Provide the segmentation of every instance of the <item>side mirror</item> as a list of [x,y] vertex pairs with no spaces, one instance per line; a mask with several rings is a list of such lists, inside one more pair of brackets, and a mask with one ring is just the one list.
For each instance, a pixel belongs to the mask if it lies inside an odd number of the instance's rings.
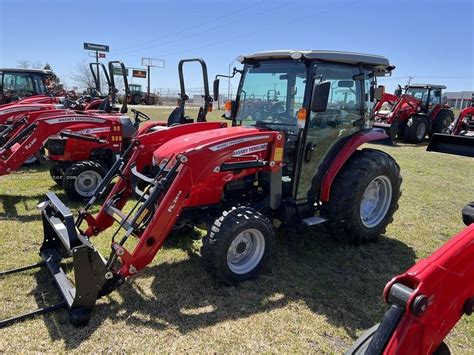
[[311,111],[316,112],[322,112],[326,111],[328,102],[331,84],[329,81],[314,84],[311,101]]
[[378,86],[378,87],[374,89],[374,99],[378,101],[380,101],[385,93],[385,87],[383,86]]
[[214,101],[218,101],[219,97],[219,87],[220,81],[219,79],[215,79],[213,83],[213,99]]

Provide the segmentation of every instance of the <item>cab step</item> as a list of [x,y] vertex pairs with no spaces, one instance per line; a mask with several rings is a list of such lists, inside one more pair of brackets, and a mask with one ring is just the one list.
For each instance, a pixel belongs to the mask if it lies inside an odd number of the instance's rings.
[[316,225],[321,224],[327,221],[328,220],[324,218],[319,216],[313,216],[311,217],[305,218],[302,220],[302,224],[305,226],[309,226],[308,227]]

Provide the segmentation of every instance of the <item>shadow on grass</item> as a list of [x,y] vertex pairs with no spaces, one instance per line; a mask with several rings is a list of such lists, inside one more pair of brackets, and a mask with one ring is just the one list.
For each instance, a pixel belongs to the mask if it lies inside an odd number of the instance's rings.
[[[270,268],[257,279],[232,287],[221,285],[205,272],[192,246],[195,236],[169,240],[165,247],[171,249],[180,247],[188,251],[189,258],[183,261],[157,264],[143,270],[137,278],[137,282],[128,282],[116,291],[124,301],[120,302],[109,296],[105,303],[99,303],[93,312],[90,324],[83,328],[75,328],[67,322],[67,312],[58,312],[44,318],[52,339],[63,339],[66,349],[74,349],[91,336],[105,321],[112,322],[112,329],[122,323],[127,327],[148,327],[155,330],[174,328],[185,334],[191,331],[210,326],[229,320],[234,320],[285,307],[293,302],[304,302],[311,311],[324,316],[333,326],[344,328],[351,337],[356,338],[356,330],[368,328],[381,318],[386,308],[382,301],[381,293],[388,280],[414,263],[415,257],[413,250],[397,240],[384,237],[379,242],[357,247],[335,243],[322,229],[279,231],[275,255]],[[45,302],[40,292],[35,292],[38,302],[41,306]],[[38,272],[38,284],[48,282]],[[143,287],[149,280],[151,287]]]

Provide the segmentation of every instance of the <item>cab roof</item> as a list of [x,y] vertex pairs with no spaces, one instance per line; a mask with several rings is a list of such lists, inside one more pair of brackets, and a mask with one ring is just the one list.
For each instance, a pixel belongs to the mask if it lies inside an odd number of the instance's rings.
[[243,56],[243,59],[284,59],[286,58],[291,59],[299,53],[305,58],[310,59],[315,59],[334,62],[339,62],[353,64],[365,64],[370,66],[386,68],[390,66],[389,60],[383,56],[370,54],[351,52],[328,50],[277,50],[275,51],[267,51]]
[[0,72],[12,72],[31,73],[48,75],[52,75],[54,73],[50,70],[41,69],[23,68],[0,68]]
[[424,88],[429,89],[427,88],[440,89],[446,89],[446,86],[442,85],[428,84],[421,84],[417,83],[415,84],[410,84],[405,87],[408,88]]

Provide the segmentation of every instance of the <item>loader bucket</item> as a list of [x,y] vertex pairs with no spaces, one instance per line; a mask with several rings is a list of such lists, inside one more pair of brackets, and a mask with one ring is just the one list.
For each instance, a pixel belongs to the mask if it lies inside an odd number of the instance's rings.
[[442,134],[433,134],[426,151],[431,151],[444,153],[464,156],[469,157],[474,157],[474,136],[465,136]]
[[[60,308],[68,308],[71,323],[76,326],[86,325],[89,321],[91,311],[95,305],[97,299],[111,292],[118,285],[124,281],[109,271],[106,266],[106,262],[97,250],[78,229],[71,212],[53,192],[47,192],[46,200],[38,205],[42,215],[44,234],[44,239],[39,253],[42,261],[36,264],[0,273],[3,276],[35,268],[46,267],[50,270],[54,281],[60,292],[63,300],[55,305],[39,309],[5,320],[0,321],[0,328],[35,315],[47,313]],[[73,284],[61,265],[62,259],[72,259],[73,271],[71,278],[75,280]]]

